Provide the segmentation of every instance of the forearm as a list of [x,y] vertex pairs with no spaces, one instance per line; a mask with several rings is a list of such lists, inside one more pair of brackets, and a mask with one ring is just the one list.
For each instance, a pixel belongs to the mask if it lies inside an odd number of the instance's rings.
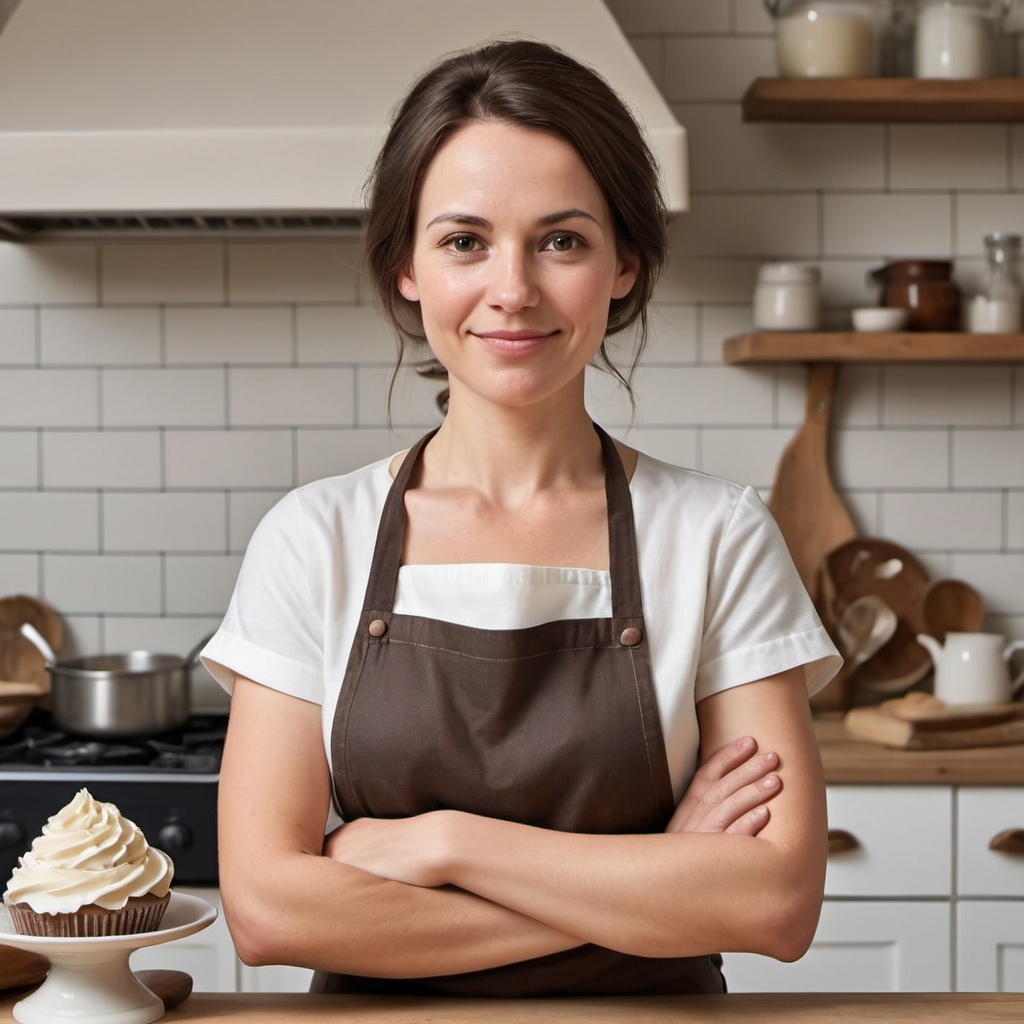
[[295,853],[271,859],[260,872],[230,872],[235,881],[223,888],[225,907],[238,953],[247,964],[286,963],[335,972],[378,977],[421,977],[478,970],[556,952],[579,944],[579,940],[560,933],[549,926],[470,893],[448,888],[427,889],[383,879],[312,854]]
[[812,935],[820,907],[820,885],[804,859],[784,847],[757,837],[716,834],[679,834],[598,836],[558,833],[456,813],[444,826],[450,841],[439,878],[584,940],[643,956],[688,956],[730,950],[761,952],[787,959],[798,956]]

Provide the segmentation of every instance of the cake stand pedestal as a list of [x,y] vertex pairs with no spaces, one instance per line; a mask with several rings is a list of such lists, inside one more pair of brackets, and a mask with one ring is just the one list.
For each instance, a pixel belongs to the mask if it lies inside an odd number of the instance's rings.
[[129,965],[130,954],[136,950],[193,934],[207,927],[216,919],[217,910],[199,897],[173,892],[159,930],[137,934],[73,938],[29,936],[15,933],[6,909],[0,907],[0,944],[35,952],[47,958],[51,965],[47,978],[37,989],[13,1007],[13,1017],[22,1024],[151,1024],[164,1014],[163,1002],[136,978]]

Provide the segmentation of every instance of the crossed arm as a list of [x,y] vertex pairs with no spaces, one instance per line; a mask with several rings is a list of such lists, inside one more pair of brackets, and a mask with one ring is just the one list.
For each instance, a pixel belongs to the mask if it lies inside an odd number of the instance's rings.
[[385,977],[414,977],[470,971],[552,953],[587,941],[645,956],[685,956],[740,949],[792,960],[802,954],[814,933],[822,894],[826,840],[824,791],[801,672],[797,669],[706,698],[698,707],[702,739],[701,766],[664,835],[597,836],[549,831],[454,811],[440,811],[400,820],[357,819],[323,839],[330,790],[318,708],[243,679],[237,679],[220,786],[221,883],[228,920],[240,956],[248,963],[289,963],[340,972]]

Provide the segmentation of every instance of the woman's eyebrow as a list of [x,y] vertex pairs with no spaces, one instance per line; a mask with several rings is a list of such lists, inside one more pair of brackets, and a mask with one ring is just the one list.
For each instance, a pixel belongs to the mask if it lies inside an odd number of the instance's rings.
[[[487,229],[492,229],[493,225],[485,218],[472,214],[454,211],[445,211],[432,218],[427,224],[428,228],[440,223],[450,223]],[[547,214],[538,219],[538,226],[543,227],[561,223],[573,219],[583,218],[598,224],[598,219],[594,216],[581,208],[568,208]]]

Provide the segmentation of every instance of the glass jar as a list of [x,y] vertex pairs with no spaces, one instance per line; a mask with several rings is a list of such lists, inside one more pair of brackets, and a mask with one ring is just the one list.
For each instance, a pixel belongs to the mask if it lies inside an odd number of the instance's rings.
[[907,329],[925,331],[957,331],[960,327],[960,292],[952,278],[953,262],[948,260],[931,260],[907,259],[891,262],[870,272],[870,280],[882,286],[878,305],[908,309]]
[[1021,269],[1022,240],[1020,234],[992,233],[985,236],[986,265],[982,291],[972,299],[967,320],[968,330],[977,333],[1015,333],[1024,329],[1024,282]]
[[914,29],[913,66],[914,77],[940,79],[971,79],[992,77],[996,72],[996,40],[1001,17],[1009,8],[1011,0],[917,0]]
[[765,0],[766,7],[775,20],[778,73],[784,77],[841,78],[874,76],[879,72],[880,44],[886,18],[885,0]]
[[760,330],[816,330],[820,322],[820,270],[816,267],[793,263],[771,263],[760,266],[753,302],[753,315],[755,327]]

